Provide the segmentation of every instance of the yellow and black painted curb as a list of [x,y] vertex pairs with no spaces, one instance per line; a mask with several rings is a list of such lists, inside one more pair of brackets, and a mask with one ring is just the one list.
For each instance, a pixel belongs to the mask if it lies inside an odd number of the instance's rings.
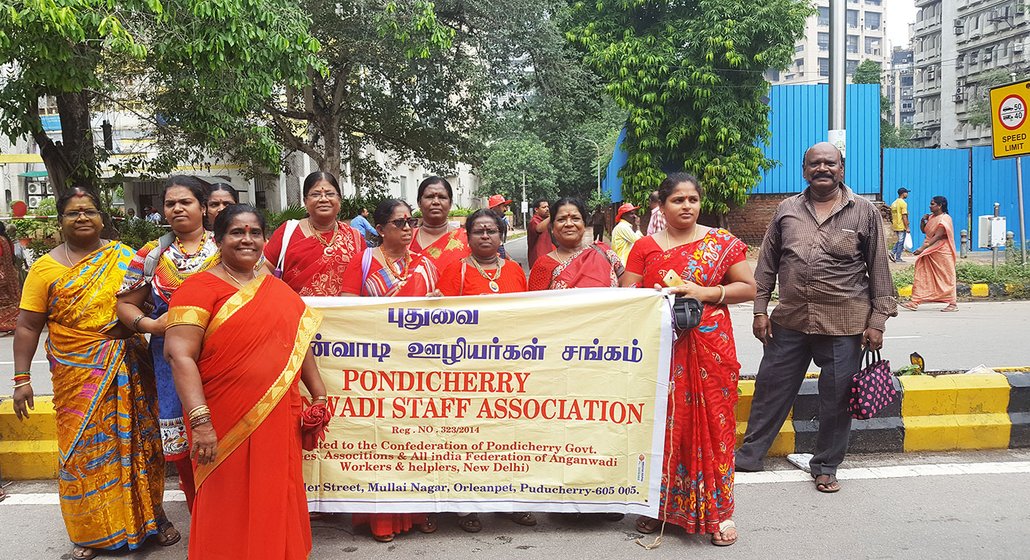
[[[867,453],[1000,449],[1030,447],[1030,368],[998,368],[999,373],[906,376],[893,378],[900,397],[873,419],[853,421],[848,452]],[[804,381],[789,419],[783,427],[769,454],[774,456],[810,452],[814,449],[818,428],[818,379],[809,378]],[[753,394],[754,380],[740,381],[741,390],[737,408],[737,431],[738,445],[742,440]]]
[[[874,419],[853,421],[849,451],[863,453],[998,449],[1030,447],[1030,368],[994,368],[999,373],[906,376],[893,378],[900,397]],[[35,399],[35,408],[27,419],[19,421],[14,414],[11,400],[0,401],[0,475],[6,480],[57,478],[58,452],[55,415],[51,397],[42,396]],[[804,381],[791,414],[770,450],[770,456],[780,456],[797,452],[812,452],[818,428],[818,379],[810,377]],[[755,386],[753,379],[739,382],[739,397],[736,411],[738,444],[743,439]]]
[[[979,283],[968,284],[959,282],[956,286],[957,295],[961,297],[984,298],[1019,298],[1023,299],[1030,298],[1030,285],[1025,284]],[[910,298],[912,293],[912,285],[906,285],[898,288],[899,296],[903,297]]]

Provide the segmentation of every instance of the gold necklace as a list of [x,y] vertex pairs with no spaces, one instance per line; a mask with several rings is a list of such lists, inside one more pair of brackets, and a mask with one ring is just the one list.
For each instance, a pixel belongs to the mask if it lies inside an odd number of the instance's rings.
[[[75,265],[81,258],[74,261],[71,258],[68,247],[68,242],[65,242],[63,246],[66,260],[68,263],[69,267],[74,267]],[[102,245],[102,241],[99,241],[97,247],[96,247],[85,252],[83,256],[87,255],[97,250]]]
[[474,256],[471,257],[472,263],[480,275],[484,278],[488,280],[488,288],[494,293],[499,293],[499,286],[497,282],[501,274],[505,261],[498,258],[497,263],[497,267],[493,276],[490,276],[482,267]]
[[[219,262],[220,266],[222,267],[224,272],[240,287],[244,287],[244,284],[241,282],[234,276],[230,273],[228,268],[223,262]],[[250,281],[252,281],[257,275],[252,275]]]
[[583,247],[577,247],[576,249],[569,253],[568,257],[564,258],[562,255],[562,251],[565,248],[556,248],[555,253],[558,258],[558,261],[562,264],[566,264],[574,258],[578,254],[582,251]]
[[402,259],[394,259],[388,256],[382,248],[381,246],[379,249],[385,263],[385,268],[390,276],[394,278],[394,280],[400,283],[406,282],[408,275],[411,258],[410,253],[406,252],[403,258],[404,262],[399,275],[394,271],[393,266],[394,262]]

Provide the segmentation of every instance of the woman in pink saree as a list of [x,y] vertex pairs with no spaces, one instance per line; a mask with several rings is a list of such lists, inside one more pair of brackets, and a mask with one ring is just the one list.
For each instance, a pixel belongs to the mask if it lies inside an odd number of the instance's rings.
[[916,255],[915,272],[911,300],[900,305],[914,312],[922,302],[942,302],[947,304],[941,311],[946,312],[954,312],[958,310],[956,288],[956,254],[953,223],[948,211],[948,202],[944,196],[936,196],[931,199],[930,208],[931,212],[923,229],[926,236],[923,244],[912,253]]

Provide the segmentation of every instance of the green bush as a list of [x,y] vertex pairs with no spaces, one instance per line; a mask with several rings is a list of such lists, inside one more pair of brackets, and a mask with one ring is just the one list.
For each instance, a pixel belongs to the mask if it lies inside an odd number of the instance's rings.
[[270,235],[284,223],[289,220],[299,220],[305,218],[307,215],[306,209],[300,205],[293,205],[280,212],[274,212],[265,210],[265,214],[267,230],[267,235]]
[[120,235],[120,241],[125,244],[137,250],[141,248],[147,243],[162,236],[167,230],[156,224],[149,222],[144,219],[139,218],[129,221],[120,221],[117,225]]
[[[995,271],[991,265],[968,262],[959,262],[956,268],[958,282],[966,284],[984,283],[1011,284],[1030,284],[1030,267],[1025,267],[1015,263],[1007,263],[999,265]],[[899,287],[913,284],[914,266],[910,266],[904,269],[893,272],[894,284]]]

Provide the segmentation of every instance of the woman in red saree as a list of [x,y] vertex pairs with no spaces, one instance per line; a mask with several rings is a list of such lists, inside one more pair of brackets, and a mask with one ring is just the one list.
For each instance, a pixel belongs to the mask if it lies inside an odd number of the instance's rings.
[[417,192],[419,208],[421,212],[421,226],[414,230],[409,248],[412,253],[417,253],[429,258],[440,271],[444,270],[454,262],[468,256],[469,252],[468,240],[465,229],[460,227],[452,227],[448,219],[453,200],[453,192],[450,183],[444,178],[437,176],[431,176],[422,181]]
[[19,302],[21,294],[21,283],[19,273],[15,263],[14,245],[7,233],[4,224],[0,222],[0,335],[15,330],[19,309]]
[[924,243],[913,252],[916,258],[912,295],[910,301],[900,304],[906,308],[915,311],[922,302],[943,302],[947,305],[940,311],[947,312],[954,312],[958,310],[956,289],[957,279],[956,263],[957,259],[954,236],[954,227],[947,208],[948,202],[944,196],[936,196],[931,199],[930,207],[931,213],[923,229],[926,236]]
[[566,197],[555,202],[552,209],[551,234],[557,242],[555,250],[537,259],[530,272],[529,281],[529,291],[556,289],[599,287],[617,287],[624,268],[617,255],[606,245],[600,242],[584,246],[583,241],[586,228],[585,221],[586,212],[585,205],[578,199]]
[[[412,253],[408,248],[412,240],[412,231],[417,220],[413,218],[406,202],[396,199],[388,199],[379,203],[373,217],[383,244],[376,248],[368,248],[360,257],[353,260],[346,271],[343,286],[344,294],[359,296],[386,297],[422,297],[436,290],[437,270],[431,260],[422,255]],[[436,532],[437,526],[435,521],[425,513],[380,513],[362,514],[356,513],[351,516],[354,527],[368,525],[374,539],[380,542],[391,542],[397,534],[407,532],[413,527],[424,533]]]
[[167,322],[165,349],[188,420],[197,491],[192,513],[189,549],[190,560],[245,558],[307,559],[311,549],[311,533],[302,469],[301,430],[302,399],[297,382],[302,379],[316,407],[324,407],[326,392],[309,346],[322,317],[307,307],[295,291],[257,265],[264,242],[264,224],[259,212],[249,205],[233,205],[220,212],[213,229],[223,258],[219,266],[190,277],[173,295]]
[[684,527],[688,533],[711,534],[712,545],[727,546],[736,542],[737,533],[732,517],[734,509],[733,491],[737,388],[739,369],[727,305],[753,300],[756,289],[753,273],[746,260],[746,245],[726,231],[697,224],[703,193],[696,179],[690,175],[677,173],[666,178],[659,187],[661,209],[667,220],[667,228],[660,233],[637,240],[630,254],[621,285],[649,288],[668,287],[672,293],[697,299],[705,304],[702,320],[697,328],[679,333],[673,349],[668,418],[659,510],[661,521],[642,517],[637,522],[638,531],[650,533],[664,527],[663,521]]
[[[331,173],[315,172],[307,176],[303,185],[303,195],[308,217],[303,220],[286,222],[274,232],[264,247],[264,253],[268,267],[275,270],[288,285],[301,296],[337,296],[342,294],[343,275],[349,263],[366,248],[365,239],[359,231],[337,219],[341,206],[342,193],[337,180]],[[284,241],[286,229],[293,229],[289,239]]]

